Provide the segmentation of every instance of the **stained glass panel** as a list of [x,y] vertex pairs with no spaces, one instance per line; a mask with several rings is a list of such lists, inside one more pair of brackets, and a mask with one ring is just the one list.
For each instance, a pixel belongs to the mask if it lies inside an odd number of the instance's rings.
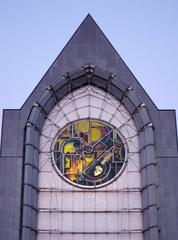
[[91,119],[89,120],[82,120],[71,123],[64,128],[59,133],[55,139],[52,152],[54,164],[57,171],[67,182],[71,183],[80,187],[98,187],[108,183],[117,178],[121,173],[126,161],[125,160],[126,154],[125,147],[122,136],[115,128],[108,124],[103,121]]

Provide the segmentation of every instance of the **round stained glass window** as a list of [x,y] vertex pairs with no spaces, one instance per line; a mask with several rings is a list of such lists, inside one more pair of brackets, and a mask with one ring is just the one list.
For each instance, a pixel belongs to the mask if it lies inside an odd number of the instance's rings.
[[53,163],[57,171],[61,176],[64,180],[75,185],[79,187],[84,187],[93,188],[102,186],[116,179],[121,173],[126,161],[125,162],[126,155],[125,144],[123,143],[123,139],[121,135],[115,128],[108,124],[102,121],[98,120],[93,120],[84,120],[76,121],[70,124],[65,127],[60,131],[55,139],[52,147]]

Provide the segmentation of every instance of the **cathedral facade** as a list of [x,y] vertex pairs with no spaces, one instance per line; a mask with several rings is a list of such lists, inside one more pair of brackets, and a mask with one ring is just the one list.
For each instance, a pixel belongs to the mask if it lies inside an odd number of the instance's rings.
[[24,240],[109,240],[176,240],[178,235],[178,152],[175,110],[159,110],[142,87],[92,18],[88,15],[21,108],[4,110],[3,117],[0,164],[1,192],[1,199],[0,216],[1,220],[0,231],[1,239]]

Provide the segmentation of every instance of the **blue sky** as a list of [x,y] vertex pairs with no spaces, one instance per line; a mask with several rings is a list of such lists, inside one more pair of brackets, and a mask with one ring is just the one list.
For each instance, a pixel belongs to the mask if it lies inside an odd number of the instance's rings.
[[0,52],[1,57],[0,64],[1,75],[0,80],[1,91],[0,98],[0,123],[2,116],[2,109],[7,108],[20,108],[44,74],[88,13],[90,13],[120,55],[141,84],[155,103],[159,109],[177,109],[177,117],[178,115],[178,0],[112,0],[108,1],[104,0],[93,0],[87,1],[75,0],[67,0],[63,1],[55,0],[7,0],[0,3],[0,27],[1,31]]

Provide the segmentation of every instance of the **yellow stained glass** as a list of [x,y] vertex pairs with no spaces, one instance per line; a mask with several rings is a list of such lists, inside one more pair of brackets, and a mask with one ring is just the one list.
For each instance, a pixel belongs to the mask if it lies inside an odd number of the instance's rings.
[[92,126],[96,127],[103,126],[103,123],[95,121],[92,121]]
[[75,153],[75,148],[72,143],[67,143],[66,145],[65,143],[64,150],[64,154],[70,153],[68,154],[72,153]]
[[102,135],[101,130],[98,128],[92,128],[91,131],[91,141],[94,142],[98,141],[101,137]]
[[97,166],[95,167],[94,176],[97,176],[101,174],[103,170],[100,166]]
[[89,125],[88,121],[82,121],[84,122],[79,122],[76,124],[76,128],[78,132],[79,134],[79,132],[83,133],[87,133],[89,130]]
[[104,158],[101,163],[103,166],[109,159],[110,161],[111,155],[112,157],[112,152],[109,152],[105,154],[104,157]]
[[66,158],[65,165],[66,168],[70,168],[70,159],[68,158]]
[[95,187],[112,179],[120,170],[124,162],[125,152],[124,144],[122,142],[121,137],[115,129],[108,124],[99,120],[91,120],[82,120],[72,123],[62,130],[57,137],[54,148],[55,150],[54,158],[57,163],[55,165],[59,170],[62,174],[61,175],[70,182],[83,186],[87,185],[91,187]]

